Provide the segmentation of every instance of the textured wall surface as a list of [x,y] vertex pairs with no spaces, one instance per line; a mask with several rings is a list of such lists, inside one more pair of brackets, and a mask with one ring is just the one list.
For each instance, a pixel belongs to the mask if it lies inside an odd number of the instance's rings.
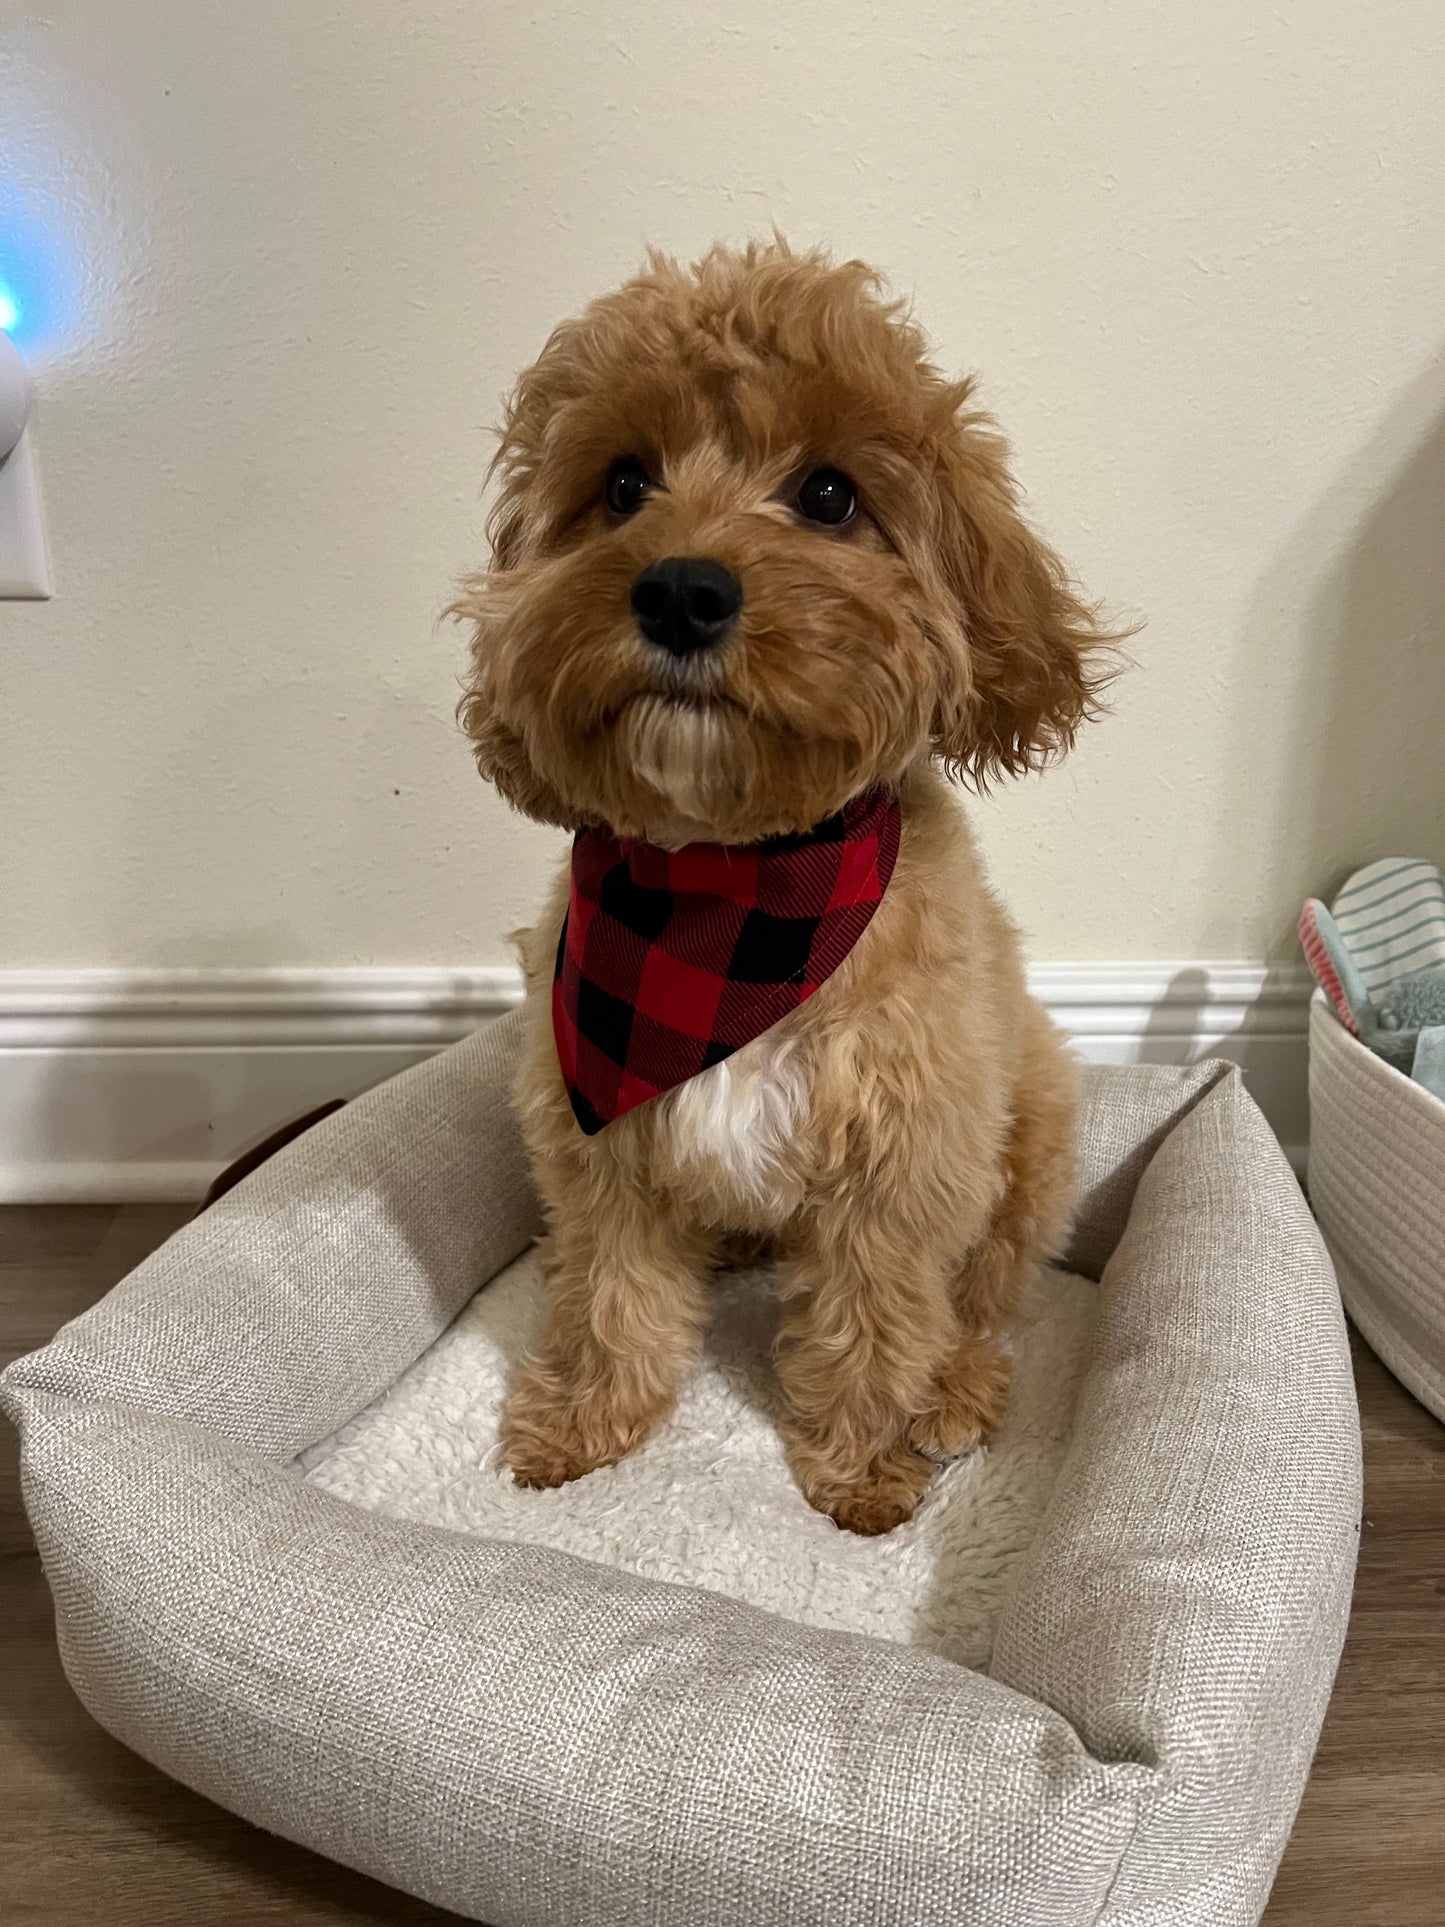
[[0,0],[0,274],[12,281],[41,396],[35,422],[58,592],[49,605],[0,604],[0,965],[449,963],[499,960],[561,839],[516,821],[478,784],[452,722],[460,638],[435,622],[454,575],[480,557],[479,486],[500,394],[555,318],[633,267],[646,240],[683,253],[769,227],[872,258],[912,294],[949,368],[975,368],[1013,440],[1034,513],[1097,594],[1147,621],[1113,716],[1062,769],[980,806],[996,875],[1041,958],[1256,957],[1286,952],[1299,895],[1388,850],[1445,856],[1445,17],[1437,7],[1221,3],[1212,9],[893,0],[831,8],[530,5],[414,0],[404,8],[78,0],[32,13]]

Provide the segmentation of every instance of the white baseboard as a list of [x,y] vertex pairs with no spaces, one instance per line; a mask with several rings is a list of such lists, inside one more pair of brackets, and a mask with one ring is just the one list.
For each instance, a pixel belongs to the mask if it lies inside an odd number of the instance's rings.
[[[233,971],[0,971],[0,1202],[193,1200],[224,1165],[285,1121],[333,1097],[349,1098],[487,1021],[521,999],[520,977],[511,967]],[[1184,1063],[1221,1054],[1242,1064],[1255,1096],[1297,1164],[1307,1141],[1307,1010],[1311,981],[1305,968],[1211,963],[1049,963],[1031,968],[1030,984],[1087,1061]]]

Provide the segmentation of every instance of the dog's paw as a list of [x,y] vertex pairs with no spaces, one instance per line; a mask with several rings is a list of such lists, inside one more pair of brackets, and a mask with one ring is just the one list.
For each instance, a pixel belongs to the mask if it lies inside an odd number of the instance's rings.
[[794,1454],[795,1469],[806,1498],[814,1508],[830,1516],[840,1528],[867,1537],[885,1535],[910,1518],[935,1469],[932,1462],[902,1445],[880,1452],[860,1473],[845,1477],[811,1455]]
[[505,1410],[501,1436],[501,1457],[518,1485],[531,1488],[552,1488],[581,1477],[605,1461],[575,1422],[575,1413],[532,1373],[526,1373],[515,1387]]
[[1001,1424],[1007,1403],[1011,1372],[1011,1360],[993,1339],[971,1337],[964,1342],[936,1386],[934,1404],[911,1420],[908,1440],[915,1450],[936,1463],[961,1457],[989,1440]]
[[919,1415],[910,1423],[909,1440],[914,1449],[935,1464],[946,1464],[969,1454],[983,1443],[985,1435],[981,1426],[969,1412],[951,1406],[935,1408]]
[[501,1435],[501,1457],[519,1486],[550,1489],[622,1460],[643,1442],[668,1407],[663,1400],[641,1409],[609,1398],[573,1396],[549,1374],[527,1372],[516,1386],[505,1411]]
[[596,1425],[590,1428],[578,1427],[566,1413],[554,1408],[509,1410],[502,1433],[502,1458],[517,1485],[536,1489],[555,1488],[622,1459],[639,1441],[631,1428]]
[[916,1507],[918,1495],[881,1490],[851,1494],[837,1499],[825,1510],[839,1528],[859,1536],[870,1537],[886,1535],[909,1519]]
[[502,1436],[502,1457],[517,1486],[534,1489],[554,1488],[581,1477],[605,1461],[588,1459],[577,1441],[547,1436],[529,1428],[509,1429]]

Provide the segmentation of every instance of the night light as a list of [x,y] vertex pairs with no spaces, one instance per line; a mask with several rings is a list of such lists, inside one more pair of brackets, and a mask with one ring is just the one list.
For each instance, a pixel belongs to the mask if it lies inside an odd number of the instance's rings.
[[47,599],[52,592],[36,469],[26,427],[32,397],[25,363],[7,331],[0,331],[0,598]]
[[0,331],[12,332],[20,319],[20,310],[18,302],[8,287],[0,280]]
[[0,332],[0,463],[4,462],[19,442],[30,412],[30,386],[24,362],[7,335]]

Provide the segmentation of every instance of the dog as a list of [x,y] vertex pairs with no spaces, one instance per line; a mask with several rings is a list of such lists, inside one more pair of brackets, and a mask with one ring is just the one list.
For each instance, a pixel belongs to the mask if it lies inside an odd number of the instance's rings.
[[[668,1413],[702,1342],[713,1270],[744,1246],[776,1257],[782,1306],[776,1351],[789,1463],[807,1501],[854,1534],[884,1534],[910,1516],[937,1464],[987,1440],[1005,1409],[1010,1364],[1002,1337],[1033,1266],[1060,1249],[1075,1191],[1076,1076],[1061,1037],[1027,993],[1018,934],[990,888],[950,778],[987,783],[1044,764],[1100,706],[1117,640],[1023,516],[997,430],[929,360],[921,332],[866,265],[793,250],[777,238],[682,265],[654,252],[644,272],[556,329],[511,396],[496,458],[491,568],[463,581],[454,611],[471,625],[471,664],[459,713],[482,774],[527,817],[581,833],[539,925],[520,936],[528,996],[517,1104],[548,1223],[545,1334],[513,1380],[503,1423],[503,1457],[519,1485],[551,1488],[632,1453]],[[828,970],[758,1034],[607,1120],[593,1115],[564,1074],[568,1017],[557,1006],[579,893],[583,848],[604,847],[613,887],[629,861],[698,880],[709,863],[770,865],[852,836],[850,809],[879,831],[859,859],[874,887]]]

